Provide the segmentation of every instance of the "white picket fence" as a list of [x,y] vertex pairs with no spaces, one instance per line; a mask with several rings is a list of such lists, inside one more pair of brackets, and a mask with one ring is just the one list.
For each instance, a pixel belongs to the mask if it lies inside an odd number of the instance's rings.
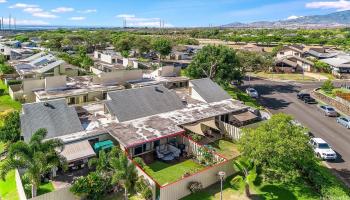
[[234,126],[224,122],[220,121],[219,122],[219,126],[222,131],[224,131],[225,135],[234,140],[239,140],[241,137],[242,136],[242,132],[240,128]]

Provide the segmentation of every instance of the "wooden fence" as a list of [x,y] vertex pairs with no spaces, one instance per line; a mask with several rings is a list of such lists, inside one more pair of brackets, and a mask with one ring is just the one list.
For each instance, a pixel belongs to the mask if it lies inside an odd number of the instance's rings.
[[219,128],[224,131],[224,134],[230,138],[234,140],[239,140],[242,135],[241,129],[239,128],[224,122],[220,121],[219,122]]

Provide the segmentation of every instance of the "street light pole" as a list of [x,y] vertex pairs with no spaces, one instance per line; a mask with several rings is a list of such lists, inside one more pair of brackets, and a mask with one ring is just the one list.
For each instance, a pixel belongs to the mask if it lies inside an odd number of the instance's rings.
[[220,200],[224,199],[222,197],[223,184],[223,181],[225,177],[226,173],[224,171],[220,171],[218,174],[220,179],[221,185]]

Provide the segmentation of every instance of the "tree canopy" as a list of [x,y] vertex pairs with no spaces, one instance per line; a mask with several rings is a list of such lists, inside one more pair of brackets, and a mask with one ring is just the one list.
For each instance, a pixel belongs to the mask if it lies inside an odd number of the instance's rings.
[[18,141],[20,138],[20,119],[19,112],[15,111],[13,112],[11,112],[4,117],[3,122],[4,120],[4,124],[1,128],[0,126],[0,141],[4,142],[8,142],[12,143]]
[[244,129],[242,138],[239,141],[239,147],[242,153],[242,155],[253,160],[255,164],[262,167],[264,173],[268,179],[287,181],[294,180],[302,175],[300,170],[303,166],[307,166],[311,163],[314,163],[315,159],[312,148],[308,145],[309,139],[304,133],[307,131],[302,127],[292,122],[292,117],[284,114],[276,114],[269,120],[265,122],[256,129]]
[[233,80],[238,80],[238,81],[242,80],[244,73],[243,69],[236,54],[236,51],[229,48],[225,46],[217,46],[209,45],[206,46],[196,54],[193,60],[186,70],[186,74],[192,78],[205,78],[207,77],[221,84],[226,84]]

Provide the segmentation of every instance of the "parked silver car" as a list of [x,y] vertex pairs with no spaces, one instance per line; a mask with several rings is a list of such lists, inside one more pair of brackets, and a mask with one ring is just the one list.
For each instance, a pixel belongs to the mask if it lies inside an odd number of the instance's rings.
[[338,123],[349,129],[350,129],[350,118],[348,117],[338,117],[336,121],[338,122],[336,123]]
[[248,88],[247,87],[246,92],[250,97],[254,98],[258,98],[259,96],[258,92],[253,88]]
[[332,117],[337,117],[338,115],[337,111],[332,107],[327,105],[323,105],[319,106],[320,110],[327,116]]

